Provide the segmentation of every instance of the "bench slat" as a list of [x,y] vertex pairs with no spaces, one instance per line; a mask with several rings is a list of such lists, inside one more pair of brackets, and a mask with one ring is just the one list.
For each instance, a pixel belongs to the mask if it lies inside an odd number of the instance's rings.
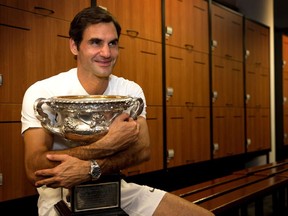
[[176,190],[171,192],[172,193],[181,197],[185,197],[185,196],[205,190],[215,186],[227,183],[244,177],[245,176],[233,175],[234,174],[230,175],[207,181],[194,185]]
[[225,184],[218,185],[207,189],[200,192],[185,196],[183,198],[195,203],[200,203],[205,201],[206,200],[212,199],[216,197],[221,196],[232,191],[237,190],[242,187],[249,185],[264,179],[265,178],[267,178],[264,176],[247,176],[243,178],[242,178],[229,182]]
[[255,174],[253,175],[260,175],[269,176],[279,174],[288,170],[288,164],[283,164],[285,165],[278,166],[265,170],[253,173]]
[[277,175],[288,178],[288,170],[283,172],[282,172],[278,174]]
[[233,172],[233,174],[248,175],[255,174],[257,172],[263,171],[269,169],[273,168],[271,167],[276,167],[281,166],[287,164],[288,164],[288,160],[286,159],[287,160],[283,160],[274,162],[267,164],[256,166],[255,166],[241,170]]

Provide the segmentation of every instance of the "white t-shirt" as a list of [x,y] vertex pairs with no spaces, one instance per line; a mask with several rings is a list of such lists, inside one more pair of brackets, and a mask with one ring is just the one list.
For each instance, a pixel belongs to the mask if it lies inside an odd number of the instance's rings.
[[[48,98],[56,96],[73,95],[89,95],[82,86],[77,77],[77,69],[74,68],[70,70],[37,82],[30,86],[25,93],[23,100],[21,115],[22,127],[22,133],[29,128],[42,127],[40,122],[35,115],[33,105],[38,98]],[[109,84],[103,95],[121,95],[142,98],[144,102],[144,107],[141,116],[146,117],[146,102],[142,88],[134,82],[114,75],[110,75]],[[56,189],[50,188],[44,186],[37,189],[40,196],[38,201],[39,215],[56,215],[56,211],[54,209],[54,205],[61,200],[61,188]],[[121,205],[127,206],[131,206],[130,200],[132,192],[139,186],[132,184],[128,187],[126,183],[122,179],[121,188]],[[156,200],[152,207],[149,206],[149,210],[152,214],[163,196],[164,192],[160,191],[156,194],[156,190],[154,194],[158,196],[153,196]],[[63,149],[68,147],[61,142],[65,142],[65,140],[55,136],[53,147],[53,149]],[[137,210],[132,208],[133,212]],[[67,190],[63,192],[67,194]],[[142,215],[150,215],[145,213]],[[122,184],[126,185],[124,188]],[[127,191],[124,194],[123,191]],[[127,196],[130,196],[129,200]],[[136,215],[141,215],[137,213]]]

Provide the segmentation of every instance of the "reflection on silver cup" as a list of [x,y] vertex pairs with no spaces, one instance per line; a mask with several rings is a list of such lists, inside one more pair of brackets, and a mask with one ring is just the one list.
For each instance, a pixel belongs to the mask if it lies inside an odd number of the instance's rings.
[[63,137],[69,140],[79,142],[80,145],[93,142],[99,139],[107,133],[110,125],[116,117],[124,111],[129,113],[132,118],[136,119],[138,115],[140,115],[143,109],[144,104],[142,99],[125,96],[111,95],[86,95],[82,96],[75,95],[71,96],[60,96],[48,98],[39,98],[35,101],[34,106],[35,115],[40,121],[43,127],[52,133]]

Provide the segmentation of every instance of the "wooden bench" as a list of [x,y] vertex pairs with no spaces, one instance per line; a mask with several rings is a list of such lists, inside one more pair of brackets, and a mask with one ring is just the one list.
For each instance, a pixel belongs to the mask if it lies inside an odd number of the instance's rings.
[[216,214],[222,214],[225,212],[236,208],[241,209],[243,215],[247,214],[247,205],[252,202],[255,202],[255,214],[263,216],[263,198],[268,195],[273,194],[273,212],[279,212],[284,207],[283,203],[278,200],[283,197],[279,196],[279,191],[284,191],[283,188],[285,188],[288,183],[288,160],[281,161],[253,167],[234,172],[233,174],[194,185],[170,192],[177,195],[192,202],[202,206]]
[[181,197],[184,197],[189,195],[195,193],[223,184],[229,183],[229,182],[243,178],[249,175],[253,175],[257,173],[257,175],[271,175],[286,171],[286,168],[288,171],[288,159],[283,161],[270,163],[268,164],[252,167],[237,171],[236,170],[233,174],[214,179],[207,181],[194,185],[179,189],[171,192],[172,193]]

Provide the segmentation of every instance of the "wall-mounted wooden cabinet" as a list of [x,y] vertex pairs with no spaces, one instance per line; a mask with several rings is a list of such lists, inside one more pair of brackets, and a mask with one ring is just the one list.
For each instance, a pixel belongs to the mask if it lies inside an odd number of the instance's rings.
[[[165,53],[166,68],[165,72],[166,76],[166,98],[167,114],[166,118],[167,124],[167,152],[173,153],[173,156],[168,154],[167,163],[168,168],[209,160],[210,158],[210,131],[209,70],[209,58],[208,54],[209,50],[208,17],[208,1],[196,0],[191,1],[187,0],[182,1],[172,0],[167,0],[165,3],[165,24],[166,28]],[[182,15],[175,17],[175,13]]]
[[36,188],[27,180],[23,160],[24,162],[24,144],[22,138],[20,134],[21,128],[21,124],[17,123],[9,122],[4,123],[2,121],[0,124],[0,141],[1,145],[0,158],[1,161],[0,166],[0,173],[2,173],[2,184],[0,187],[0,202],[4,201],[23,197],[36,194]]
[[284,145],[288,145],[288,110],[286,107],[283,112],[283,129],[284,127],[283,141]]
[[167,151],[168,155],[167,160],[167,167],[174,167],[209,160],[210,158],[210,108],[188,107],[167,107]]
[[230,156],[237,155],[245,153],[245,147],[244,124],[244,108],[222,108],[216,107],[218,108],[213,108],[213,158],[220,158]]
[[244,93],[243,78],[244,80],[243,71],[243,63],[218,57],[213,55],[212,66],[212,93],[213,107],[244,107],[244,99],[243,95]]
[[170,46],[166,45],[166,85],[167,91],[172,91],[172,95],[167,97],[166,102],[167,106],[209,106],[209,64],[208,55],[203,53],[195,52],[185,49]]
[[246,124],[247,138],[246,142],[247,150],[248,152],[252,152],[270,149],[271,147],[271,134],[270,129],[271,131],[270,122],[270,109],[268,108],[261,109],[257,108],[247,108],[246,113]]
[[246,103],[247,107],[253,108],[257,107],[268,108],[270,107],[270,77],[269,54],[269,49],[267,48],[269,41],[269,29],[250,20],[245,19],[245,23],[246,57]]
[[237,13],[221,6],[217,4],[212,4],[211,7],[212,13],[211,11],[212,29],[212,39],[211,43],[212,49],[212,55],[222,57],[232,60],[243,62],[243,15]]
[[60,5],[58,0],[4,0],[0,0],[0,4],[30,12],[45,16],[48,16],[68,21],[72,20],[75,15],[79,12],[79,8],[82,8],[90,6],[91,0],[61,0],[61,4]]
[[284,136],[283,134],[284,140],[284,145],[288,145],[288,37],[287,35],[283,35],[282,38],[282,67],[283,93],[283,128]]
[[246,110],[246,129],[247,137],[246,144],[248,152],[253,152],[261,150],[267,150],[271,149],[270,104],[270,82],[269,43],[270,39],[269,34],[269,28],[247,19],[245,19],[245,60],[245,88],[246,96],[245,94]]
[[2,77],[2,84],[0,90],[0,101],[3,103],[17,103],[21,104],[24,92],[28,87],[30,85],[36,81],[47,77],[68,69],[72,66],[76,66],[76,63],[70,51],[69,46],[68,32],[69,30],[69,22],[51,18],[23,11],[5,7],[6,6],[0,6],[1,30],[0,40],[6,42],[1,45],[3,51],[0,56],[4,63],[0,66]]
[[[183,1],[175,0],[165,0],[165,25],[167,34],[165,43],[168,45],[178,46],[186,49],[208,53],[209,52],[209,48],[208,19],[208,5],[207,1],[201,0],[181,0]],[[172,29],[172,34],[169,33]]]
[[129,36],[135,37],[142,38],[158,42],[161,42],[161,0],[143,0],[139,1],[131,0],[97,0],[97,5],[101,6],[105,8],[113,14],[121,25],[122,29],[122,34],[131,35]]
[[244,133],[245,129],[244,120],[244,88],[243,57],[243,16],[217,4],[212,4],[211,7],[212,39],[211,43],[212,57],[211,77],[212,81],[212,92],[211,92],[213,124],[213,158],[218,158],[242,154],[245,152],[245,141]]

